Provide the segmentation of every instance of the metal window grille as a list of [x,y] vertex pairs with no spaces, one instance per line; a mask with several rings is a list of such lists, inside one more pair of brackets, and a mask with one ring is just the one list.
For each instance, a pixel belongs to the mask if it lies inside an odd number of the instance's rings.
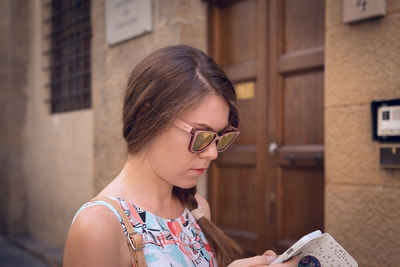
[[51,16],[44,22],[50,24],[50,33],[44,37],[50,41],[50,49],[44,53],[49,56],[49,66],[45,69],[50,72],[50,81],[47,86],[50,90],[50,97],[49,101],[50,105],[51,113],[55,113],[87,108],[91,107],[91,81],[90,46],[91,35],[90,12],[90,0],[52,0],[45,6],[51,9]]

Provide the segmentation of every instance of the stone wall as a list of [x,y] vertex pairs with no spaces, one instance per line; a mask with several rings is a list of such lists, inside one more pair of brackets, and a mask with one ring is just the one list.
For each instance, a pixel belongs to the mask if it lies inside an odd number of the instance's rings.
[[29,5],[19,5],[19,1],[10,1],[0,1],[0,59],[0,121],[1,125],[0,134],[0,233],[8,235],[18,235],[26,233],[26,223],[23,219],[26,211],[26,192],[25,188],[26,178],[26,173],[23,166],[24,148],[27,141],[27,137],[24,131],[24,127],[27,122],[27,104],[28,100],[27,95],[29,89],[28,82],[28,66],[30,62],[29,53],[29,46],[32,36],[29,30],[29,25],[18,18],[23,17],[29,21],[32,17],[29,11]]
[[[0,231],[11,236],[26,236],[54,247],[62,247],[74,214],[82,204],[93,196],[114,177],[122,166],[126,155],[125,143],[122,138],[121,127],[122,96],[129,73],[142,58],[157,48],[174,44],[188,44],[206,51],[207,45],[207,4],[199,0],[194,1],[180,0],[169,1],[153,0],[153,32],[126,41],[111,47],[106,44],[105,35],[105,0],[92,1],[92,109],[51,114],[48,102],[50,92],[46,87],[50,74],[43,69],[49,64],[44,52],[49,48],[49,43],[44,37],[49,31],[49,25],[43,22],[50,15],[44,1],[0,0],[0,51],[1,55],[0,68],[1,95],[0,102],[2,109],[0,116],[2,127],[0,134]],[[204,195],[206,188],[205,178],[200,185]]]
[[73,111],[51,114],[49,103],[49,90],[45,87],[49,80],[49,73],[43,69],[49,64],[48,57],[43,54],[49,47],[49,42],[43,37],[49,32],[48,25],[44,24],[44,20],[50,16],[42,1],[30,1],[32,6],[30,12],[35,15],[30,23],[33,38],[30,49],[29,81],[30,87],[28,93],[28,119],[25,127],[25,131],[28,138],[24,153],[25,157],[24,162],[26,171],[27,213],[25,218],[28,222],[29,235],[34,238],[56,247],[62,247],[74,214],[79,206],[93,194],[93,117],[93,113],[91,109]]
[[[82,204],[93,196],[115,176],[124,163],[125,154],[125,143],[122,138],[121,127],[122,96],[129,72],[146,55],[158,48],[173,44],[188,44],[206,51],[207,45],[207,7],[206,2],[181,0],[167,1],[153,0],[153,32],[110,47],[105,42],[105,19],[104,0],[92,1],[92,109],[51,114],[48,102],[49,90],[45,87],[49,80],[49,73],[43,69],[49,64],[44,52],[49,48],[49,43],[44,37],[49,31],[49,25],[44,23],[50,14],[43,1],[6,0],[0,2],[0,82],[1,86],[0,97],[1,110],[0,117],[2,128],[0,134],[0,232],[11,237],[28,249],[36,252],[41,247],[62,247],[74,214]],[[201,191],[205,194],[206,186],[205,179],[202,179]],[[18,239],[21,235],[29,239]]]
[[2,85],[1,96],[2,115],[1,119],[2,127],[0,140],[1,144],[1,209],[1,231],[14,238],[23,235],[55,247],[62,247],[73,216],[77,208],[93,194],[93,129],[92,110],[85,110],[51,114],[49,104],[49,89],[45,86],[48,82],[48,73],[43,68],[49,64],[44,52],[48,47],[48,43],[44,37],[48,30],[43,22],[47,15],[42,1],[9,0],[11,1],[1,1],[1,59],[1,75],[0,80]]
[[[101,1],[92,1],[92,21],[93,29],[92,52],[92,82],[94,122],[94,190],[98,192],[115,177],[122,167],[126,156],[126,146],[122,136],[122,105],[123,95],[129,74],[139,61],[154,50],[168,45],[185,44],[193,46],[206,51],[207,47],[207,4],[199,0],[167,0],[153,0],[153,32],[111,46],[107,45],[105,37],[105,0]],[[204,194],[206,188],[205,179],[201,179],[200,191]]]
[[326,231],[331,233],[356,259],[362,267],[396,266],[400,260],[400,199],[400,170],[381,169],[379,165],[379,143],[372,140],[370,101],[377,100],[400,98],[400,78],[398,74],[400,67],[400,0],[387,0],[387,14],[384,18],[370,20],[349,25],[342,23],[342,1],[326,0],[326,47],[325,70],[325,114],[326,196],[325,217]]

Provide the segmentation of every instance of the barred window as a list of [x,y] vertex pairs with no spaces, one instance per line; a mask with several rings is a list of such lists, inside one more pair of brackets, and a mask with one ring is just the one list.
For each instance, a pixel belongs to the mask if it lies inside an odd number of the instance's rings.
[[51,16],[45,22],[50,24],[50,32],[47,37],[50,42],[50,49],[48,52],[50,65],[47,69],[50,73],[50,80],[48,87],[50,90],[50,105],[51,113],[55,113],[87,108],[91,108],[91,93],[90,72],[91,68],[90,59],[90,45],[91,35],[90,12],[90,0],[51,0],[46,6],[51,9]]

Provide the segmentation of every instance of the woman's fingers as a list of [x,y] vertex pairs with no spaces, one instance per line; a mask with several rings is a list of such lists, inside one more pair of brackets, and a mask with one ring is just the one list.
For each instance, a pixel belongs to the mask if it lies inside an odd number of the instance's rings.
[[268,264],[265,256],[255,256],[253,257],[242,259],[243,260],[243,264],[242,266],[264,266]]
[[246,258],[234,261],[227,267],[247,267],[264,266],[268,266],[267,259],[266,261],[266,256],[253,256],[255,257]]
[[[248,258],[237,260],[231,263],[228,267],[263,267],[270,266],[272,265],[268,265],[277,257],[276,253],[270,250],[269,250],[264,253],[264,254],[260,256],[256,256]],[[299,256],[295,256],[290,259],[290,260],[280,264],[273,265],[271,266],[281,267],[297,267],[300,260]]]
[[277,256],[278,258],[278,256],[275,252],[271,250],[267,250],[267,251],[263,253],[263,256],[265,256],[267,261],[267,264],[269,264],[273,261],[274,261]]
[[263,255],[267,256],[270,255],[277,256],[277,254],[272,250],[268,250],[264,252]]
[[[284,263],[276,265],[276,266],[277,267],[297,267],[300,260],[300,257],[299,256],[295,256],[293,257],[289,260]],[[274,266],[275,266],[275,265],[271,265]]]

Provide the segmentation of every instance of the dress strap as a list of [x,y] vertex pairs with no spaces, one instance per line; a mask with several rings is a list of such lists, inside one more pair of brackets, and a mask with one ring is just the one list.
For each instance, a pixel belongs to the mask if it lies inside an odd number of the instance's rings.
[[144,267],[146,266],[144,254],[143,249],[144,247],[143,240],[140,234],[134,230],[125,212],[120,205],[119,201],[106,197],[97,197],[93,199],[92,198],[91,202],[98,201],[103,201],[109,204],[117,211],[121,218],[126,228],[128,234],[127,235],[128,246],[130,251],[134,258],[136,267]]

